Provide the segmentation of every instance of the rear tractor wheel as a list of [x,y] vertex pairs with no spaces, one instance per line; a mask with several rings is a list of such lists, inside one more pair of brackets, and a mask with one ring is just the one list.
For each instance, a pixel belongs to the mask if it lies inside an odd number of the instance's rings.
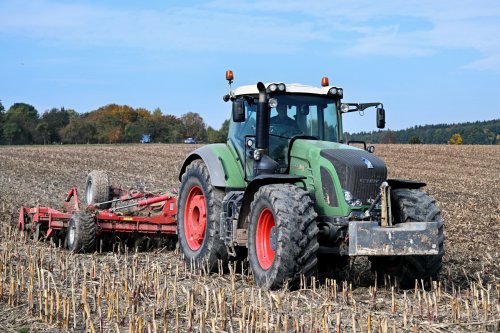
[[[94,170],[88,174],[86,181],[86,188],[85,192],[86,196],[86,205],[95,205],[98,203],[105,202],[110,200],[110,189],[109,178],[107,174],[102,171],[98,171]],[[107,203],[103,204],[99,204],[97,208],[106,209],[110,207],[112,203]]]
[[70,251],[79,252],[89,252],[95,249],[96,238],[97,224],[93,215],[85,212],[79,212],[74,214],[71,218],[68,223],[68,229],[66,237],[66,242],[67,246]]
[[403,189],[396,189],[391,191],[391,201],[394,224],[409,222],[434,222],[440,224],[439,233],[439,251],[437,255],[427,256],[388,256],[368,257],[371,262],[372,271],[377,273],[378,278],[382,278],[386,275],[395,278],[401,288],[405,289],[412,288],[415,284],[415,280],[424,280],[425,284],[431,279],[437,279],[440,270],[442,266],[442,260],[444,253],[444,242],[443,223],[441,217],[441,213],[434,200],[425,193],[417,190]]
[[255,280],[258,286],[273,289],[280,288],[285,282],[296,283],[302,275],[309,277],[315,270],[317,261],[316,254],[319,247],[317,240],[318,229],[315,222],[316,214],[308,192],[299,187],[289,184],[274,184],[261,187],[257,192],[251,205],[249,218],[248,255],[249,263],[254,275]]
[[188,266],[200,267],[200,265],[208,265],[209,271],[215,271],[218,266],[218,260],[222,260],[223,264],[228,261],[228,255],[223,241],[219,238],[219,224],[222,201],[224,197],[224,191],[213,186],[206,166],[202,160],[196,160],[187,166],[185,173],[181,176],[181,185],[179,191],[178,208],[178,218],[177,229],[179,244]]

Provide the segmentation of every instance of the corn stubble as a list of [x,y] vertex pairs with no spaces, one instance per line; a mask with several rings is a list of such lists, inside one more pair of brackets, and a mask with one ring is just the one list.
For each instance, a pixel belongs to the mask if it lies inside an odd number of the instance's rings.
[[6,330],[18,330],[29,325],[32,330],[52,332],[304,332],[495,332],[499,330],[500,312],[499,227],[500,223],[500,189],[492,184],[499,184],[500,147],[472,146],[379,145],[376,153],[386,161],[391,177],[418,179],[428,183],[427,191],[438,200],[446,222],[446,253],[444,265],[439,281],[434,281],[429,290],[421,288],[425,281],[416,281],[413,290],[401,291],[387,276],[383,285],[377,285],[365,259],[357,259],[348,271],[340,273],[338,279],[320,283],[314,279],[303,280],[297,290],[266,291],[257,288],[244,263],[234,263],[223,273],[207,274],[204,266],[188,270],[178,252],[159,248],[151,252],[138,252],[117,246],[114,251],[90,254],[73,254],[59,247],[59,243],[42,242],[36,243],[15,229],[18,206],[40,204],[58,207],[69,187],[76,184],[82,189],[85,175],[91,169],[108,169],[112,179],[121,181],[123,187],[135,186],[138,180],[155,189],[169,190],[178,187],[177,173],[184,157],[193,146],[176,145],[78,146],[2,148],[0,162],[0,222],[0,321]]

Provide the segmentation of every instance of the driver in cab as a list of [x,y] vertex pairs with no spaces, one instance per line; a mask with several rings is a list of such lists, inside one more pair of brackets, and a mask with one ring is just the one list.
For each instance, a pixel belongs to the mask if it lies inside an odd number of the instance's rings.
[[287,157],[288,141],[293,135],[299,131],[299,129],[296,121],[288,116],[287,111],[287,104],[280,104],[276,106],[277,115],[270,118],[270,138],[269,145],[270,156],[278,162],[282,168],[287,166]]
[[298,129],[296,121],[289,117],[288,118],[287,111],[287,105],[285,104],[283,105],[278,105],[276,106],[276,110],[278,114],[275,116],[270,118],[270,124],[273,125],[279,125],[293,128]]

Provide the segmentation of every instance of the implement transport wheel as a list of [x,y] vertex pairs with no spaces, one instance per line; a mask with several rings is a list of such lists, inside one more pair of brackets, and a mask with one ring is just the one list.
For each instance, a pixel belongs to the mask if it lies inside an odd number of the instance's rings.
[[66,237],[66,241],[68,249],[75,252],[87,252],[95,250],[96,236],[97,224],[93,215],[85,212],[79,212],[74,214],[71,218],[68,223],[68,229]]
[[[110,188],[108,175],[104,172],[95,170],[88,174],[86,181],[86,188],[85,192],[86,196],[86,205],[94,205],[101,202],[105,202],[110,200]],[[104,204],[100,204],[97,208],[106,209],[110,207],[112,203],[108,203]]]
[[224,244],[219,235],[220,216],[224,195],[224,191],[212,186],[207,167],[202,160],[196,160],[187,166],[186,170],[181,179],[181,185],[179,190],[178,209],[178,217],[177,230],[180,248],[189,267],[194,264],[197,268],[201,265],[208,265],[209,271],[216,271],[218,260],[221,260],[225,264],[228,260],[228,255]]
[[302,275],[309,277],[315,270],[317,261],[316,254],[319,247],[317,240],[318,229],[315,221],[316,215],[308,192],[301,188],[291,184],[274,184],[261,187],[257,192],[251,205],[249,219],[248,248],[248,258],[257,286],[273,289],[279,288],[286,282],[296,283]]
[[417,190],[403,189],[396,189],[391,191],[391,201],[394,224],[409,222],[433,222],[441,224],[439,231],[439,254],[431,256],[384,256],[370,257],[372,271],[377,273],[378,278],[383,278],[385,274],[394,277],[401,288],[406,289],[411,288],[415,286],[415,280],[424,280],[425,283],[429,283],[431,279],[437,279],[442,266],[442,260],[444,253],[444,242],[443,223],[441,217],[441,213],[434,200],[425,193]]

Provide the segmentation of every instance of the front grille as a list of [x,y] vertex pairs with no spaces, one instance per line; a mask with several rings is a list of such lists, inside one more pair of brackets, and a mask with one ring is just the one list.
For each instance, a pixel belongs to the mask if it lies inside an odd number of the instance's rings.
[[387,179],[387,169],[384,162],[373,154],[362,150],[352,149],[326,149],[321,151],[321,155],[332,163],[339,178],[342,188],[351,192],[355,198],[360,199],[366,205],[370,199],[375,199],[379,191],[380,184]]

